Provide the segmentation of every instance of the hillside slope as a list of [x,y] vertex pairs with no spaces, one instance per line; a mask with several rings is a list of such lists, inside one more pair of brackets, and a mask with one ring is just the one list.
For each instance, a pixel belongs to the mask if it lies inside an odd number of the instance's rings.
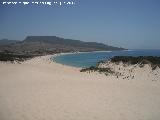
[[125,50],[122,48],[120,48],[106,45],[101,43],[93,42],[86,42],[78,40],[66,39],[54,36],[27,36],[23,41],[15,42],[10,44],[4,45],[1,46],[0,50],[3,51],[5,50],[14,52],[27,53],[32,53],[39,54],[47,52],[55,53],[60,52],[68,52],[85,51],[95,51],[112,50]]

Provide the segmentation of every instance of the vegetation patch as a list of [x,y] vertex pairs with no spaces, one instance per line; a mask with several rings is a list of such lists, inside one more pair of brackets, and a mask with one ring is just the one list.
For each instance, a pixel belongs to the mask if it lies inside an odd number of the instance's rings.
[[79,71],[82,72],[94,72],[105,73],[106,75],[111,74],[113,74],[115,72],[113,71],[109,68],[101,68],[93,66],[92,66],[88,68],[84,68]]
[[18,61],[22,62],[29,59],[33,58],[35,56],[31,55],[20,54],[16,54],[8,53],[0,52],[0,61],[9,61],[13,62],[14,61]]
[[153,70],[157,68],[158,66],[160,69],[160,57],[148,56],[141,56],[137,57],[127,56],[116,56],[112,58],[111,57],[111,62],[118,64],[118,63],[123,62],[121,63],[132,65],[139,64],[140,67],[142,67],[146,64],[150,64]]

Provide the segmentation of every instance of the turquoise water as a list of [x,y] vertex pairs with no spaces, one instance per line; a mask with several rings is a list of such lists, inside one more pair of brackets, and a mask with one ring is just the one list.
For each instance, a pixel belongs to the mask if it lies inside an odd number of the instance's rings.
[[104,60],[109,59],[115,56],[159,56],[160,58],[160,50],[129,50],[127,51],[115,51],[107,52],[109,51],[103,52],[91,52],[83,53],[71,54],[61,55],[54,58],[57,63],[59,63],[71,66],[78,67],[83,67],[81,68],[87,67],[94,66],[100,61]]

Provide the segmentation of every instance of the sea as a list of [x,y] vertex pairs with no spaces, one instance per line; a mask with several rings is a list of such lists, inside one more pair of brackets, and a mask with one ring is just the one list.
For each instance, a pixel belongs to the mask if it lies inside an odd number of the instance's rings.
[[97,63],[104,60],[108,60],[113,57],[116,56],[135,56],[133,57],[142,56],[156,56],[160,57],[160,49],[156,50],[132,50],[116,51],[109,51],[87,52],[66,54],[59,55],[55,57],[54,56],[54,61],[58,63],[71,66],[75,67],[84,68],[97,65]]

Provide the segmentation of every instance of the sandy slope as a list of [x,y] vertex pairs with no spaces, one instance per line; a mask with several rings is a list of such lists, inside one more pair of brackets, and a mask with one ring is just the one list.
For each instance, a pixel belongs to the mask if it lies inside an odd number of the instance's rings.
[[46,57],[35,58],[31,60],[25,62],[21,64],[0,63],[0,120],[160,120],[160,81],[146,80],[145,76],[143,77],[137,77],[133,80],[121,79],[123,78],[116,79],[116,77],[111,76],[107,77],[104,75],[93,73],[88,74],[86,73],[80,73],[79,69],[61,65],[56,63],[51,62],[48,60],[50,56],[44,56]]

